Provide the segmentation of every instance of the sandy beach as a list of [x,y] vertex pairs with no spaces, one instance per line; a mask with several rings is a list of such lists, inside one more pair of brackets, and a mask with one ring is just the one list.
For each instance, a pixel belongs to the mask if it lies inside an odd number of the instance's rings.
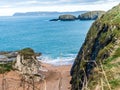
[[[71,65],[55,66],[49,64],[43,63],[41,63],[42,66],[46,73],[45,72],[46,77],[45,80],[41,81],[37,83],[35,83],[34,88],[35,86],[35,90],[70,90],[70,88],[71,88],[69,83],[71,78],[69,72],[70,74],[70,71]],[[33,90],[33,85],[31,84],[26,83],[28,82],[22,82],[21,80],[21,76],[15,71],[11,71],[9,72],[4,74],[4,77],[1,73],[0,76],[0,90]]]

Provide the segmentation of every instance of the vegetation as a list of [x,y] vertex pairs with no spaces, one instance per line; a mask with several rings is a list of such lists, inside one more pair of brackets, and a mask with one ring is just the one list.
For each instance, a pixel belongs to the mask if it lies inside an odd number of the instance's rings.
[[[95,88],[99,88],[101,90],[119,90],[120,88],[120,57],[120,17],[120,4],[107,12],[94,22],[89,31],[86,38],[84,43],[77,56],[74,64],[71,70],[72,79],[71,82],[72,86],[72,90],[77,90],[80,88],[85,87],[85,90],[99,90]],[[88,76],[88,80],[86,82],[85,77]],[[87,86],[84,86],[85,82]]]
[[12,67],[12,63],[11,62],[9,63],[0,64],[0,74],[11,71],[13,68]]
[[30,56],[35,56],[35,53],[33,49],[29,48],[25,48],[21,50],[20,49],[19,54],[24,56],[24,59],[30,59],[32,57]]
[[116,25],[120,25],[120,19],[117,18],[120,18],[120,3],[119,5],[114,7],[114,8],[111,9],[113,10],[109,10],[106,14],[107,15],[105,15],[101,18],[101,22],[106,23],[113,25],[113,24]]
[[[101,62],[101,65],[101,66],[99,66],[98,66],[95,68],[94,68],[93,72],[94,70],[94,75],[92,77],[89,81],[88,83],[88,87],[90,90],[94,90],[98,85],[100,89],[101,90],[111,90],[109,89],[114,90],[119,90],[120,86],[120,69],[119,71],[120,67],[120,48],[118,48],[112,56],[107,59],[103,62],[103,66]],[[110,89],[107,83],[108,82],[110,86]],[[105,72],[105,76],[104,76],[103,71],[104,71]],[[105,77],[106,77],[108,81],[105,80]],[[102,68],[101,67],[102,65],[103,69],[102,71]]]
[[120,57],[120,48],[118,48],[113,56],[115,58],[116,58]]

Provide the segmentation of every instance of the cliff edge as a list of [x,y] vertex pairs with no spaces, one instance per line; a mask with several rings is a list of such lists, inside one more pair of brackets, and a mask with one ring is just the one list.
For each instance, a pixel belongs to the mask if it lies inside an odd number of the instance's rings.
[[[72,90],[83,90],[81,89],[89,90],[103,90],[100,88],[105,88],[105,90],[111,90],[112,87],[112,89],[113,90],[119,90],[120,88],[118,89],[113,89],[115,86],[114,82],[116,83],[114,80],[119,80],[120,82],[120,75],[119,77],[120,72],[119,72],[115,75],[111,74],[114,73],[116,73],[109,70],[111,70],[111,68],[107,69],[104,67],[108,67],[107,68],[111,66],[112,67],[117,64],[120,66],[120,60],[118,59],[120,55],[120,34],[120,4],[114,7],[99,18],[93,23],[86,37],[85,41],[82,46],[77,56],[71,69],[71,74],[72,78],[70,83],[72,84]],[[97,66],[98,71],[99,71],[103,70],[102,75],[100,73],[98,74],[95,73],[95,69]],[[107,86],[100,87],[103,85],[98,83],[100,82],[102,82]],[[117,83],[117,87],[118,86],[120,86],[120,83]],[[117,67],[115,71],[119,68],[120,70],[120,67]],[[118,60],[118,61],[116,64],[115,61]],[[112,79],[108,77],[112,76]],[[106,73],[104,72],[109,72],[109,73],[110,74]],[[101,77],[105,77],[105,79],[104,79]],[[98,88],[99,86],[99,89],[94,89],[97,88]],[[100,81],[98,80],[99,78],[100,80]],[[89,86],[91,85],[92,87]],[[100,74],[101,76],[99,76]],[[116,76],[117,74],[117,78]],[[92,86],[91,84],[92,82]],[[112,64],[113,63],[115,64]],[[108,78],[110,79],[107,79]],[[104,81],[105,80],[105,83]]]

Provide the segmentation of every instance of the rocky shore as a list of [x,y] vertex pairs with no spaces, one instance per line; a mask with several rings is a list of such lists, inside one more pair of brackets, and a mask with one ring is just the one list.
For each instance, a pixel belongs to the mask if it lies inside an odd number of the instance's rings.
[[[37,89],[42,90],[70,90],[71,88],[70,83],[69,83],[71,78],[69,73],[70,71],[71,65],[58,66],[54,66],[49,64],[43,63],[37,60],[36,55],[36,53],[30,48],[27,48],[20,50],[17,52],[16,51],[13,55],[13,52],[1,52],[1,54],[7,57],[6,55],[10,54],[13,60],[13,58],[15,59],[9,63],[10,62],[5,63],[1,63],[0,66],[0,71],[4,71],[5,72],[0,72],[0,90],[3,90],[1,89],[6,88],[10,90],[16,90],[17,87],[17,90],[39,90]],[[9,67],[9,71],[7,70]],[[3,81],[4,83],[2,83]],[[13,56],[14,54],[14,57]],[[5,82],[4,81],[5,79]]]

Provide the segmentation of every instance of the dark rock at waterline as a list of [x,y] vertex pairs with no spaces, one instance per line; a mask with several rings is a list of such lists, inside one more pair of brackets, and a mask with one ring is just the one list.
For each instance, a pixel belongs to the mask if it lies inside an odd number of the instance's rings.
[[[119,14],[120,8],[120,3],[119,5],[113,8],[107,12],[94,22],[89,30],[84,43],[83,44],[77,56],[71,69],[71,74],[72,78],[70,84],[71,82],[72,88],[71,90],[82,90],[86,84],[87,82],[87,86],[92,85],[91,83],[94,79],[97,80],[98,80],[98,77],[94,76],[95,74],[93,70],[96,65],[100,65],[100,62],[105,62],[103,61],[108,60],[109,57],[114,54],[115,51],[120,48],[120,12]],[[98,82],[96,81],[98,86],[99,80]],[[98,73],[101,74],[97,76],[99,76],[102,74]],[[93,90],[93,88],[92,89],[89,90]],[[97,79],[94,78],[96,77]],[[89,84],[88,82],[89,79]],[[96,86],[92,86],[94,87]]]
[[104,14],[105,14],[105,11],[89,11],[91,12],[87,12],[82,14],[78,16],[78,19],[83,20],[95,20],[100,17]]
[[49,21],[58,21],[60,19],[52,19]]

